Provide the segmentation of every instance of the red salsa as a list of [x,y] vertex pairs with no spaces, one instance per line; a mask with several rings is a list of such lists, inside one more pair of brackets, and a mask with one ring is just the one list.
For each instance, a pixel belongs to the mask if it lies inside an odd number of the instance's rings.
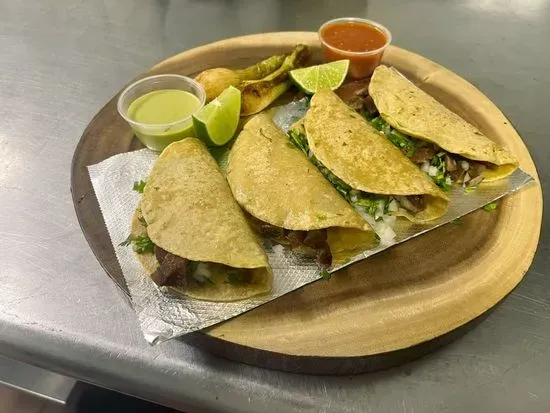
[[356,79],[369,77],[380,62],[384,49],[389,43],[390,39],[390,35],[388,31],[366,22],[343,19],[339,21],[329,22],[322,26],[320,30],[320,36],[322,40],[325,59],[329,61],[348,59],[350,60],[350,65],[349,76]]
[[366,23],[356,22],[345,22],[341,23],[335,23],[324,28],[321,35],[327,44],[343,51],[356,52],[365,52],[377,50],[385,45],[387,41],[387,37],[382,31],[375,27]]

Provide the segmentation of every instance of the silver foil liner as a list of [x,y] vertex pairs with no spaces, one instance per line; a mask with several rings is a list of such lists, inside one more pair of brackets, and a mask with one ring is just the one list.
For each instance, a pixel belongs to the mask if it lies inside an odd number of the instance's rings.
[[[118,260],[130,294],[132,303],[145,338],[149,343],[154,344],[205,328],[243,313],[321,278],[319,268],[313,260],[299,256],[280,246],[273,246],[266,239],[265,246],[274,275],[274,284],[271,293],[264,296],[237,302],[224,303],[201,301],[173,295],[156,285],[146,274],[130,248],[118,245],[129,236],[132,216],[141,195],[132,189],[134,181],[146,179],[158,154],[146,149],[117,155],[87,168]],[[403,219],[398,219],[394,228],[396,236],[394,241],[363,252],[331,272],[360,261],[383,250],[457,219],[520,188],[533,181],[532,177],[518,168],[508,179],[486,184],[472,193],[465,193],[461,187],[455,185],[450,194],[451,200],[449,209],[443,217],[428,224],[413,224]],[[275,112],[273,119],[285,131],[303,114],[307,106],[307,101],[303,100],[285,106]]]

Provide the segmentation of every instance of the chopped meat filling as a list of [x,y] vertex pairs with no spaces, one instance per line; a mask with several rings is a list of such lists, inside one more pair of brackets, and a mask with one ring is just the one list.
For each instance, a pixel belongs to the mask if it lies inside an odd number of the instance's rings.
[[408,196],[398,196],[396,197],[401,207],[412,213],[418,213],[426,208],[424,195],[412,195]]
[[159,266],[155,272],[153,273],[151,277],[156,284],[160,286],[172,284],[176,279],[179,286],[183,284],[186,285],[189,260],[170,253],[155,245],[155,256],[159,262]]
[[318,264],[325,267],[330,267],[332,260],[332,258],[329,246],[327,242],[327,232],[325,228],[320,230],[304,231],[293,231],[285,230],[285,237],[290,243],[290,247],[294,250],[306,256],[316,257]]
[[317,258],[317,262],[322,266],[330,266],[332,258],[327,241],[327,234],[326,229],[307,231],[301,231],[289,230],[266,223],[248,214],[247,219],[254,229],[261,235],[270,239],[275,242],[291,249],[303,255]]
[[444,156],[445,166],[447,172],[452,172],[456,170],[457,170],[457,163],[453,157],[451,157],[447,152]]
[[[444,164],[434,161],[436,155],[440,157],[443,151],[434,144],[426,143],[416,144],[413,138],[397,133],[397,137],[392,135],[393,131],[380,117],[374,102],[368,93],[368,86],[370,82],[370,78],[345,83],[336,90],[336,94],[353,109],[363,114],[375,128],[383,132],[411,161],[420,166],[428,173],[428,168],[439,168],[429,173],[436,184],[446,190],[451,182],[461,182],[468,187],[476,186],[484,180],[483,173],[487,168],[493,169],[498,166],[488,163],[470,160],[454,154],[444,153]],[[414,212],[421,206],[401,199],[400,202],[405,209]],[[390,130],[385,132],[385,126]]]
[[370,113],[375,113],[377,110],[372,99],[368,94],[368,87],[370,82],[370,78],[362,79],[345,83],[339,88],[335,92],[347,105],[357,111],[367,110]]
[[420,147],[415,150],[413,155],[411,158],[412,162],[416,164],[421,164],[429,161],[435,156],[437,152],[436,148],[432,145],[427,145],[429,146]]
[[315,230],[307,231],[305,237],[302,241],[304,245],[308,246],[314,249],[321,249],[325,247],[327,243],[327,233],[325,229],[321,230]]

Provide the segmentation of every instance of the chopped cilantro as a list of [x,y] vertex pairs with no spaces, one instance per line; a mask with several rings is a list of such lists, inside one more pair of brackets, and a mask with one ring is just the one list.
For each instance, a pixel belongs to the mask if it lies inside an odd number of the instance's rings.
[[339,192],[340,192],[345,198],[351,189],[351,187],[335,175],[327,168],[320,162],[314,157],[312,157],[311,160],[318,168],[319,170],[325,177],[335,188]]
[[146,182],[142,180],[138,181],[135,181],[133,185],[133,190],[140,193],[143,193]]
[[365,209],[366,212],[370,215],[374,216],[378,207],[378,203],[375,196],[358,196],[357,200],[352,202],[355,205],[360,206]]
[[308,155],[309,149],[309,145],[307,139],[305,135],[294,130],[290,130],[288,134],[292,143],[300,149],[307,155]]
[[140,254],[145,253],[153,253],[154,251],[154,245],[152,241],[146,236],[136,236],[132,241],[134,251]]
[[370,118],[369,122],[373,127],[379,131],[383,131],[385,127],[388,124],[379,116],[376,117],[371,119]]
[[462,221],[461,218],[457,218],[453,220],[452,219],[451,224],[458,225],[462,225]]
[[404,152],[407,157],[411,158],[414,154],[416,150],[416,145],[414,140],[394,129],[390,127],[390,131],[387,137],[393,144]]
[[449,174],[447,173],[445,161],[445,152],[440,152],[434,156],[430,161],[430,165],[437,167],[437,173],[434,177],[430,175],[435,184],[440,187],[443,191],[448,192],[450,189],[451,182]]
[[470,193],[475,191],[476,189],[476,187],[465,187],[464,189],[464,193]]
[[498,202],[493,202],[488,204],[484,206],[483,205],[483,210],[489,212],[493,210],[497,209],[498,204],[496,203]]
[[331,275],[328,271],[327,269],[322,269],[320,272],[320,276],[327,281],[331,279]]
[[[382,117],[378,116],[371,119],[364,115],[373,127],[384,134],[392,144],[400,149],[407,157],[411,158],[415,153],[417,148],[424,146],[426,143],[420,140],[408,136],[391,127]],[[452,183],[449,172],[447,172],[445,163],[444,152],[440,152],[430,160],[430,165],[436,167],[438,171],[436,175],[431,177],[434,182],[444,191],[449,192]]]
[[380,115],[376,117],[371,119],[366,118],[372,126],[376,129],[384,134],[392,144],[400,149],[404,152],[407,157],[411,158],[414,154],[417,147],[422,145],[421,141],[415,139],[403,134],[397,130],[391,127]]
[[382,195],[365,193],[365,192],[356,191],[352,194],[347,197],[348,201],[353,205],[361,208],[367,213],[372,216],[377,220],[382,219],[382,215],[386,214],[389,209],[389,205],[393,197]]
[[150,238],[146,236],[135,236],[129,235],[126,240],[119,244],[119,246],[127,246],[132,245],[133,250],[138,254],[149,253],[154,253],[154,245]]

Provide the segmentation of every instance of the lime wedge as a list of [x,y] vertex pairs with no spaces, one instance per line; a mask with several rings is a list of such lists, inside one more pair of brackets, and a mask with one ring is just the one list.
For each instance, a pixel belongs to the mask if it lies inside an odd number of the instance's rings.
[[348,72],[349,60],[345,59],[324,64],[303,68],[297,69],[290,71],[290,77],[298,87],[308,94],[314,94],[319,90],[325,88],[329,88],[333,90],[337,89],[344,81]]
[[241,91],[230,85],[216,98],[201,109],[197,114],[193,115],[193,124],[196,136],[202,140],[209,146],[220,146],[226,144],[232,138],[236,131],[239,122],[241,106]]

